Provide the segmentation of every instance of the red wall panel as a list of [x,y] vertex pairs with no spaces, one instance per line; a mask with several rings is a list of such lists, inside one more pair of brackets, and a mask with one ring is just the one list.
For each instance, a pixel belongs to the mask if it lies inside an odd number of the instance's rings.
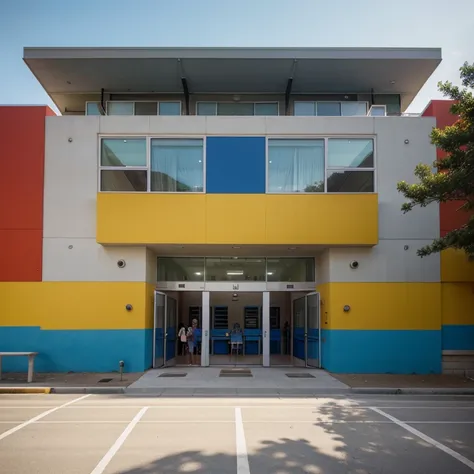
[[[449,232],[461,226],[466,223],[469,216],[465,211],[458,211],[464,202],[461,201],[454,201],[446,203],[440,203],[440,232],[441,236],[445,236]],[[450,112],[451,107],[454,101],[450,100],[432,100],[423,113],[423,116],[432,116],[436,118],[436,127],[442,129],[453,124],[458,118]],[[438,149],[437,152],[437,158],[441,159],[445,157],[446,153]]]
[[53,113],[47,106],[0,106],[0,138],[2,145],[0,153],[0,263],[0,281],[41,281],[42,268],[43,195],[44,173],[45,116]]

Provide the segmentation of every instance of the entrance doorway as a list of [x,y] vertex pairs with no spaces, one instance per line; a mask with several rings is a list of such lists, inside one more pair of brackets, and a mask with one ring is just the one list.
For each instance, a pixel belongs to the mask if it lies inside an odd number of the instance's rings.
[[210,318],[209,337],[209,365],[230,365],[235,366],[244,365],[263,366],[264,340],[269,330],[264,328],[263,292],[224,292],[216,291],[209,294],[210,309],[209,314]]
[[188,344],[178,337],[180,326],[190,327],[194,319],[197,319],[196,338],[194,349],[194,364],[205,366],[213,365],[252,366],[292,366],[321,367],[320,297],[318,293],[300,293],[284,291],[252,291],[249,286],[249,290],[232,292],[220,290],[204,291],[155,291],[154,299],[153,368],[189,364]]
[[292,354],[294,359],[295,365],[302,365],[308,367],[320,368],[321,352],[320,302],[320,298],[319,293],[310,293],[293,301],[293,317],[292,340]]

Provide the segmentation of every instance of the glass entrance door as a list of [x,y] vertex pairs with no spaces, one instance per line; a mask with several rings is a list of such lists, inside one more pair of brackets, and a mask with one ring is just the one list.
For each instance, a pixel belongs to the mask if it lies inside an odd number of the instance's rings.
[[155,291],[154,296],[154,319],[153,342],[153,367],[158,368],[164,366],[165,360],[165,336],[166,295],[163,293]]
[[161,292],[155,290],[154,299],[154,320],[153,343],[153,367],[157,368],[169,365],[174,365],[176,360],[176,353],[177,329],[176,325],[177,317],[177,301]]
[[177,300],[169,296],[165,295],[166,301],[166,316],[165,329],[166,327],[165,336],[165,366],[176,365],[177,339]]
[[305,299],[305,328],[306,326],[305,335],[305,357],[306,355],[305,364],[309,367],[320,367],[320,343],[321,339],[320,328],[320,300],[319,293],[310,293],[304,297]]
[[310,293],[293,301],[293,355],[296,365],[304,365],[307,367],[320,367],[320,318],[319,316],[320,312],[319,293]]

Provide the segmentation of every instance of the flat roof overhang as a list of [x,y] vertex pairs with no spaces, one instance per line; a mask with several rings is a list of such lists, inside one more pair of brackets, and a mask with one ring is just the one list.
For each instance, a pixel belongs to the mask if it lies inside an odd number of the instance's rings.
[[291,94],[343,93],[393,93],[402,95],[402,108],[406,109],[441,61],[441,48],[29,48],[24,50],[24,61],[50,96],[77,94],[98,94],[103,89],[108,93],[183,93],[183,76],[186,80],[191,94],[217,94],[222,93],[251,94],[285,94],[289,79],[292,78]]

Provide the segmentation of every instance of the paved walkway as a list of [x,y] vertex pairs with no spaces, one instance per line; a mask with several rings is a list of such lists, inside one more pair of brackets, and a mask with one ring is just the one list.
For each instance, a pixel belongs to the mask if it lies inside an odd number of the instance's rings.
[[[199,395],[204,394],[226,395],[257,394],[292,394],[311,395],[317,393],[346,393],[350,388],[325,371],[316,369],[296,368],[266,368],[260,367],[245,369],[210,367],[177,367],[173,368],[150,370],[126,389],[126,393],[131,395],[136,394],[170,395],[175,394]],[[237,376],[220,377],[221,371],[235,371]],[[241,370],[247,370],[251,373],[251,377],[239,376]],[[302,374],[310,377],[306,378],[291,378],[287,375],[297,376]]]
[[472,474],[474,470],[474,397],[412,397],[380,396],[376,397],[264,398],[181,398],[78,395],[2,395],[0,399],[0,474],[172,474],[179,473],[202,474],[400,474]]

